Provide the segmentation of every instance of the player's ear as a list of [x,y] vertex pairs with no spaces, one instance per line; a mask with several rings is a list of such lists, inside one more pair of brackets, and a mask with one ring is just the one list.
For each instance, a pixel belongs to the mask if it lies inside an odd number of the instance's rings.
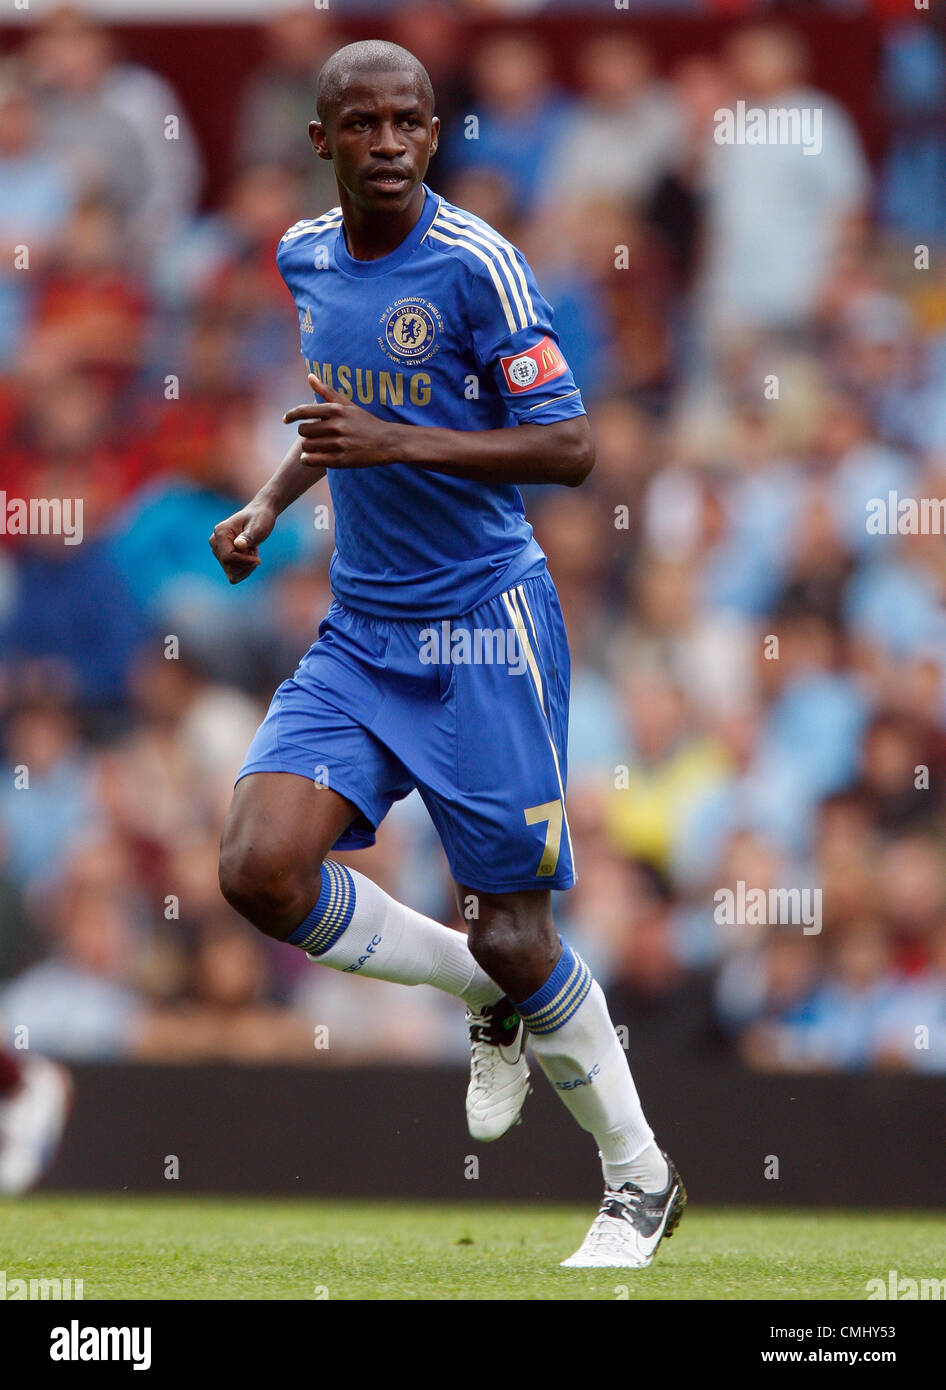
[[431,137],[429,154],[432,155],[436,153],[439,141],[440,121],[439,117],[433,116],[431,124]]
[[314,120],[309,123],[308,130],[310,141],[316,154],[321,158],[331,160],[332,156],[328,147],[327,137],[324,125],[319,120]]

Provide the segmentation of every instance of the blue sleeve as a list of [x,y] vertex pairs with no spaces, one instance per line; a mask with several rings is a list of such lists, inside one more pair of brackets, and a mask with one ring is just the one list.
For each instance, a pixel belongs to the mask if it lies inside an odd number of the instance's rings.
[[292,278],[291,253],[294,246],[294,229],[290,229],[280,241],[277,246],[275,259],[277,268],[295,304],[296,296]]
[[554,423],[586,413],[580,392],[561,350],[553,322],[553,310],[540,293],[530,266],[517,249],[504,242],[475,275],[472,290],[471,316],[474,353],[480,373],[493,382],[515,422]]

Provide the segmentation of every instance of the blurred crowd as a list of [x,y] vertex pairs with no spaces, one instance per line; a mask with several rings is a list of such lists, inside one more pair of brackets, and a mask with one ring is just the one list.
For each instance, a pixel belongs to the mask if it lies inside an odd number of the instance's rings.
[[[663,69],[629,30],[590,26],[563,85],[539,27],[499,30],[470,47],[451,6],[408,2],[378,30],[416,51],[431,71],[444,133],[427,182],[513,239],[532,263],[593,420],[598,466],[581,490],[529,489],[526,504],[560,593],[574,653],[568,807],[580,882],[555,903],[560,929],[600,977],[632,1055],[733,1056],[760,1068],[946,1070],[946,543],[940,534],[883,534],[867,523],[874,498],[946,499],[946,49],[928,22],[887,26],[876,80],[885,148],[869,165],[852,115],[810,83],[804,42],[774,21],[733,29],[720,45]],[[54,535],[0,535],[0,1010],[9,1029],[28,1022],[31,1047],[70,1059],[459,1060],[467,1047],[459,1006],[439,994],[341,977],[258,935],[226,906],[216,885],[216,847],[234,776],[275,685],[295,668],[329,602],[327,490],[321,483],[281,519],[258,574],[231,590],[206,545],[212,526],[251,497],[293,440],[281,414],[306,396],[295,315],[273,258],[284,229],[337,203],[330,165],[313,158],[305,135],[319,63],[346,38],[329,14],[302,7],[261,29],[259,67],[242,90],[228,90],[234,136],[225,197],[206,206],[204,154],[180,97],[159,73],[126,60],[111,34],[71,9],[53,14],[0,67],[0,416],[3,498],[82,498],[82,544]],[[417,796],[396,806],[373,848],[349,859],[395,896],[458,926],[443,854]],[[823,147],[718,145],[713,113],[738,102],[820,109]],[[719,924],[718,893],[738,886],[820,889],[820,926]]]

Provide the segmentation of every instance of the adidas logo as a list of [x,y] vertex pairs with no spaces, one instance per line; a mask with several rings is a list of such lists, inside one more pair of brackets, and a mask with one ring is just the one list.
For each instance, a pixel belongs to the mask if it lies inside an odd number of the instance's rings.
[[307,307],[301,321],[301,330],[303,334],[309,334],[314,332],[314,327],[311,312],[311,307]]

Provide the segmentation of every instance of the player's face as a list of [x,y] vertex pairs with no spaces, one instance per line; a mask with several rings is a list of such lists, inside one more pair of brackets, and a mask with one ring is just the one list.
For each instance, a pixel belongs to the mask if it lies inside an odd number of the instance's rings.
[[317,154],[333,161],[337,178],[358,206],[366,210],[398,211],[407,205],[425,176],[429,160],[437,146],[439,123],[410,73],[370,73],[350,80],[337,106],[325,123],[312,122],[308,131]]

